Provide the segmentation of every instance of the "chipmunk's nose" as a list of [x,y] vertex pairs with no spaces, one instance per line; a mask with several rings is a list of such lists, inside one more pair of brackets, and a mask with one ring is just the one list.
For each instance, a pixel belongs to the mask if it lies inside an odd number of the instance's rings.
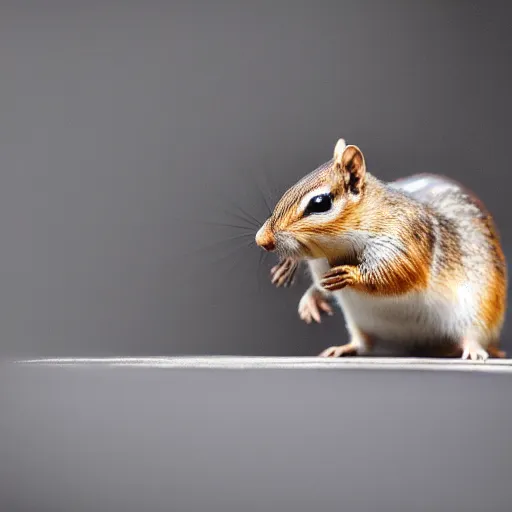
[[270,240],[266,242],[259,245],[267,251],[271,251],[275,250],[275,243],[272,241]]
[[262,248],[267,251],[271,251],[275,250],[275,239],[273,234],[268,227],[266,222],[258,231],[255,238],[256,244]]

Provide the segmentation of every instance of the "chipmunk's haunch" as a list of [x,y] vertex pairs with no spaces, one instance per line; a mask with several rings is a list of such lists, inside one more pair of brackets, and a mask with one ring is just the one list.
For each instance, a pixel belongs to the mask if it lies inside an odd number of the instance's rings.
[[350,343],[325,349],[321,356],[338,356],[368,353],[377,341],[383,341],[399,349],[437,347],[443,355],[459,355],[466,359],[485,359],[489,356],[505,357],[498,347],[507,301],[507,271],[498,233],[491,216],[476,196],[454,181],[435,175],[418,175],[386,184],[367,173],[364,156],[359,148],[340,139],[336,145],[333,158],[295,184],[282,196],[271,216],[258,231],[255,242],[265,250],[277,252],[281,261],[273,270],[273,281],[279,285],[290,283],[300,260],[307,260],[314,281],[299,303],[299,314],[305,322],[320,321],[320,310],[331,313],[328,297],[333,295],[343,311],[350,336]]

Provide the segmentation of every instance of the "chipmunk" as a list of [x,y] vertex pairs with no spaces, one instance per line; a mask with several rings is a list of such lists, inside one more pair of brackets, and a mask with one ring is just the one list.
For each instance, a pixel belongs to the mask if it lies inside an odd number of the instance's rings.
[[350,339],[348,343],[327,348],[319,356],[332,357],[369,354],[380,341],[400,350],[437,349],[441,355],[474,360],[485,360],[489,357],[506,357],[498,347],[507,304],[507,267],[498,232],[491,215],[475,195],[458,183],[441,175],[418,174],[386,184],[367,172],[364,154],[358,147],[339,138],[332,158],[289,188],[280,199],[271,215],[257,232],[255,239],[258,246],[279,255],[280,261],[272,270],[272,281],[279,286],[290,284],[301,261],[307,260],[313,283],[299,302],[299,316],[307,322],[320,321],[321,312],[332,314],[329,298],[334,298],[343,312]]

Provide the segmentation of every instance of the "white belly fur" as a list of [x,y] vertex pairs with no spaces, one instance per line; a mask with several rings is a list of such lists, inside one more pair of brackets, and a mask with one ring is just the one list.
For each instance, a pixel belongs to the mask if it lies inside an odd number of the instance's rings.
[[449,303],[446,299],[427,291],[422,293],[414,292],[395,297],[381,297],[368,294],[349,289],[345,289],[334,293],[348,323],[352,323],[362,332],[379,340],[394,344],[427,344],[449,338],[456,342],[464,335],[471,320],[468,314],[468,305],[458,301]]

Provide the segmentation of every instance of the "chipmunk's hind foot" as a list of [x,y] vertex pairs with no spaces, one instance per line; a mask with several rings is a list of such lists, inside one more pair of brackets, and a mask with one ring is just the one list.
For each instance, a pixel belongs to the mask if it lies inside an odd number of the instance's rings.
[[463,360],[469,360],[475,361],[479,360],[484,361],[489,358],[489,353],[481,346],[479,342],[471,338],[464,338],[461,344],[462,351],[462,356],[461,356]]
[[348,344],[337,346],[333,346],[328,348],[319,354],[319,357],[325,357],[332,358],[352,356],[356,356],[358,353],[358,345],[354,343],[346,343]]

